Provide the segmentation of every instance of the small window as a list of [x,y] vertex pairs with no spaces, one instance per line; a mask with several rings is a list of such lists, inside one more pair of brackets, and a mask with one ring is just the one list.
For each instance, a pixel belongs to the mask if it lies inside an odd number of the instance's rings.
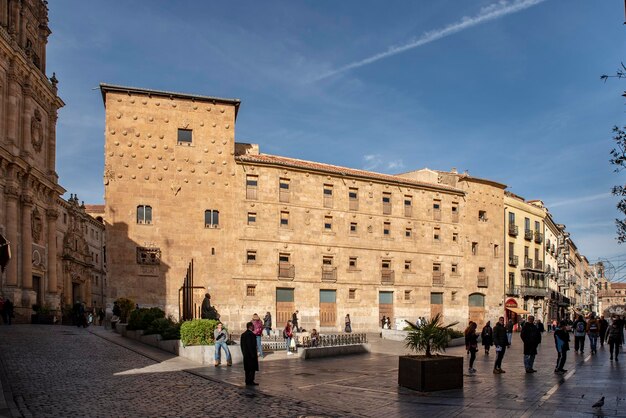
[[435,200],[433,203],[433,210],[438,211],[441,209],[441,201],[439,200]]
[[285,228],[289,227],[289,212],[283,211],[281,211],[280,216],[280,226]]
[[477,254],[478,244],[477,242],[472,242],[471,245],[471,249],[472,255],[476,255]]
[[67,214],[65,213],[63,213],[63,223],[66,224],[67,222]]
[[279,262],[282,263],[287,263],[287,265],[290,261],[290,255],[286,253],[280,253],[279,256]]
[[205,228],[215,228],[219,227],[219,211],[215,210],[205,210],[205,218],[204,216],[205,224]]
[[441,230],[439,227],[435,227],[434,229],[433,236],[433,240],[437,242],[440,242],[441,238]]
[[333,207],[333,185],[329,184],[325,184],[323,188],[324,207],[331,208]]
[[257,217],[257,213],[255,212],[248,212],[247,219],[247,224],[250,225],[256,225]]
[[404,265],[404,270],[408,272],[412,271],[411,270],[412,262],[409,260],[405,260]]
[[352,234],[356,234],[358,230],[358,227],[356,222],[351,222],[350,225],[350,233]]
[[452,236],[452,241],[454,242],[458,242],[458,233],[453,233]]
[[443,304],[443,293],[431,293],[431,304],[437,304],[435,305]]
[[192,130],[188,129],[178,129],[178,143],[182,145],[191,145],[192,141]]
[[152,222],[152,210],[151,206],[144,205],[141,205],[137,206],[137,224],[151,224]]
[[392,211],[391,206],[391,193],[385,192],[384,191],[382,198],[383,210],[383,214],[391,214]]
[[457,275],[458,273],[458,264],[452,264],[451,267],[451,274],[453,275]]
[[486,271],[485,267],[480,267],[478,268],[479,274],[484,274]]
[[391,260],[382,260],[381,266],[383,270],[390,270],[391,268]]
[[495,258],[499,257],[499,246],[498,244],[494,244],[494,248],[493,246],[494,252],[494,256]]
[[356,188],[350,188],[349,191],[349,210],[358,210],[358,189]]
[[247,285],[246,288],[246,296],[250,297],[254,297],[255,295],[256,285]]
[[323,258],[322,262],[324,266],[332,266],[333,264],[333,257],[331,256],[323,256]]
[[349,260],[349,269],[356,269],[357,267],[357,257],[350,257]]
[[439,263],[433,263],[433,272],[437,273],[441,272],[441,264]]
[[409,290],[405,290],[404,293],[404,300],[407,301],[411,300],[411,291]]
[[332,216],[325,216],[324,221],[324,230],[328,232],[328,231],[332,231],[332,223],[333,219]]
[[411,217],[412,215],[412,196],[408,195],[405,195],[404,198],[404,212],[405,210],[404,216],[407,217]]
[[246,199],[249,199],[256,200],[257,198],[258,176],[254,175],[247,175],[246,180]]
[[349,299],[352,300],[356,299],[356,289],[349,289]]
[[479,213],[478,219],[482,222],[486,222],[487,220],[487,218],[486,211],[480,210]]
[[250,264],[256,263],[257,258],[257,254],[256,250],[249,250],[248,252],[247,250],[246,261],[249,265]]
[[383,233],[385,236],[389,236],[390,235],[390,231],[391,225],[390,227],[390,222],[384,222]]
[[280,178],[279,181],[279,201],[284,203],[288,203],[290,200],[290,180],[285,178]]
[[405,237],[408,238],[412,238],[412,228],[406,228],[405,231]]

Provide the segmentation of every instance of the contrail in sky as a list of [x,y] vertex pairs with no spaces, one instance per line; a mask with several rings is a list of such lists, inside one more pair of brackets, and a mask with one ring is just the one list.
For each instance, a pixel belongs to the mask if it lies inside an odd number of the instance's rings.
[[604,193],[594,195],[583,196],[576,198],[552,202],[546,205],[548,208],[552,208],[556,207],[569,205],[576,204],[604,199],[611,198],[612,194],[608,192]]
[[504,16],[518,12],[544,2],[545,0],[514,0],[511,2],[504,0],[498,2],[484,8],[476,16],[470,17],[464,17],[459,21],[442,28],[427,32],[422,36],[403,45],[390,47],[387,51],[379,53],[364,59],[346,65],[337,69],[331,70],[313,79],[313,81],[319,81],[341,73],[373,63],[380,60],[403,52],[432,42],[486,22],[500,18]]

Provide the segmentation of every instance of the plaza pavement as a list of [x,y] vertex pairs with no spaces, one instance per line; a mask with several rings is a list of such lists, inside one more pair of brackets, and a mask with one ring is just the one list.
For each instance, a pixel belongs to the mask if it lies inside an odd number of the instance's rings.
[[[626,355],[619,364],[608,360],[608,346],[598,350],[598,355],[569,353],[566,375],[554,375],[555,352],[552,335],[546,333],[535,364],[538,373],[525,374],[522,361],[522,345],[518,334],[514,335],[513,345],[502,362],[507,374],[493,375],[494,352],[487,356],[479,351],[475,366],[477,374],[464,376],[464,389],[423,394],[397,386],[397,356],[407,352],[402,343],[380,339],[376,334],[368,335],[373,353],[334,358],[303,360],[282,352],[270,353],[261,361],[257,381],[261,385],[252,389],[244,387],[243,366],[223,367],[203,366],[122,337],[100,327],[84,329],[59,326],[20,325],[0,328],[0,376],[5,400],[0,395],[0,416],[68,417],[81,416],[240,416],[271,417],[275,416],[450,417],[535,417],[554,416],[559,417],[626,416]],[[464,347],[453,347],[446,353],[465,356]],[[590,405],[605,395],[605,406],[596,410]]]

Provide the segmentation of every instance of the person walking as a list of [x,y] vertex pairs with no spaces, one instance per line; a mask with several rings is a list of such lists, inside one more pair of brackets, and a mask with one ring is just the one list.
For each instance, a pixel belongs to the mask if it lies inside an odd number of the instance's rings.
[[477,372],[473,367],[476,357],[476,353],[478,349],[478,335],[476,331],[477,327],[477,323],[470,321],[468,326],[464,332],[466,349],[470,354],[470,358],[468,372],[471,373]]
[[254,325],[251,321],[246,324],[246,331],[240,335],[240,342],[244,365],[245,377],[245,384],[249,386],[252,385],[257,386],[259,384],[255,382],[255,372],[259,370],[258,360],[256,348],[256,338],[253,331],[254,329]]
[[350,333],[352,332],[350,315],[348,314],[346,314],[345,321],[345,331],[346,333]]
[[290,351],[291,341],[293,337],[293,332],[292,323],[291,321],[287,321],[287,322],[284,329],[283,330],[283,338],[285,338],[287,355],[291,355],[294,354]]
[[535,323],[535,317],[530,315],[524,325],[520,334],[522,340],[524,344],[524,364],[526,373],[534,373],[538,371],[533,368],[538,345],[541,343],[541,333]]
[[12,318],[14,318],[14,306],[10,299],[6,298],[4,302],[2,314],[4,323],[7,325],[11,325],[12,321]]
[[256,338],[257,349],[259,358],[263,358],[264,356],[262,345],[262,341],[263,323],[257,313],[254,313],[252,317],[252,322],[254,327],[253,332]]
[[586,329],[588,337],[590,341],[590,346],[591,354],[597,354],[597,341],[599,336],[600,324],[594,313],[591,313],[590,318],[587,324],[587,328]]
[[584,352],[585,338],[587,325],[582,315],[579,315],[577,319],[573,324],[575,341],[575,352],[583,354]]
[[560,324],[554,328],[554,333],[555,345],[557,352],[557,359],[556,366],[554,372],[557,373],[564,373],[568,371],[564,367],[567,356],[567,351],[569,351],[569,347],[570,337],[567,331],[567,321],[561,320]]
[[[490,348],[493,344],[493,330],[490,324],[490,321],[488,321],[481,331],[481,335],[482,345],[484,346],[485,354],[488,355],[490,350]],[[506,339],[506,334],[505,337]]]
[[493,343],[495,344],[497,356],[495,361],[493,373],[496,374],[501,374],[506,372],[501,368],[502,361],[504,357],[508,343],[506,335],[506,330],[504,326],[504,317],[500,317],[498,321],[493,329]]
[[386,321],[386,317],[387,316],[383,315],[381,321],[381,328],[385,328]]
[[608,341],[610,352],[610,360],[616,359],[614,360],[618,363],[618,355],[621,350],[622,340],[622,331],[618,319],[614,318],[611,324],[608,329]]
[[296,331],[294,332],[299,332],[300,330],[298,323],[298,315],[299,311],[297,309],[292,315],[292,321],[291,321],[293,329],[292,327],[292,329]]
[[272,320],[271,313],[267,311],[263,319],[263,326],[267,336],[269,337],[271,333],[272,327]]
[[609,326],[608,322],[605,318],[604,315],[601,315],[599,321],[599,334],[600,344],[603,348],[606,337],[607,331]]
[[514,325],[513,321],[510,319],[509,319],[506,325],[507,341],[508,339],[508,346],[510,346],[512,342],[513,329]]
[[232,360],[230,351],[227,344],[228,338],[228,332],[223,328],[223,324],[221,322],[216,325],[214,332],[215,350],[214,355],[215,367],[218,367],[221,363],[221,350],[223,349],[226,356],[227,366],[232,366]]

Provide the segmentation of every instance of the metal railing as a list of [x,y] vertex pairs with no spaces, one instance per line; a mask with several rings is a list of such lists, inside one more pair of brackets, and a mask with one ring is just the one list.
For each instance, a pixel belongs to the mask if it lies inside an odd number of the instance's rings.
[[436,273],[434,272],[432,276],[432,285],[435,286],[444,286],[445,282],[445,273],[441,273],[441,272]]
[[279,263],[278,268],[278,277],[281,278],[288,278],[293,279],[295,276],[295,265],[283,263]]
[[337,278],[337,269],[336,267],[328,266],[322,266],[322,281],[325,282],[336,282]]
[[540,270],[544,269],[543,268],[543,261],[541,260],[535,260],[534,264],[534,268]]
[[532,240],[534,235],[532,230],[528,229],[525,229],[524,238],[527,240]]
[[343,333],[339,334],[329,334],[319,335],[317,339],[312,339],[309,335],[302,338],[302,347],[307,348],[312,348],[329,347],[349,345],[360,344],[367,344],[367,334],[363,333]]
[[509,224],[508,233],[511,236],[517,236],[519,232],[519,229],[517,225],[513,224]]
[[520,294],[520,288],[517,286],[510,286],[506,288],[506,295],[509,296],[519,296]]
[[544,287],[525,286],[521,286],[520,289],[522,295],[531,296],[543,297],[547,297],[548,294],[548,290]]
[[543,241],[543,234],[538,231],[535,231],[534,235],[534,239],[535,243],[542,243]]
[[394,270],[385,269],[381,269],[381,284],[394,284],[395,280],[395,274]]
[[514,267],[518,265],[519,261],[519,257],[514,255],[510,255],[509,258],[509,266],[513,266]]

